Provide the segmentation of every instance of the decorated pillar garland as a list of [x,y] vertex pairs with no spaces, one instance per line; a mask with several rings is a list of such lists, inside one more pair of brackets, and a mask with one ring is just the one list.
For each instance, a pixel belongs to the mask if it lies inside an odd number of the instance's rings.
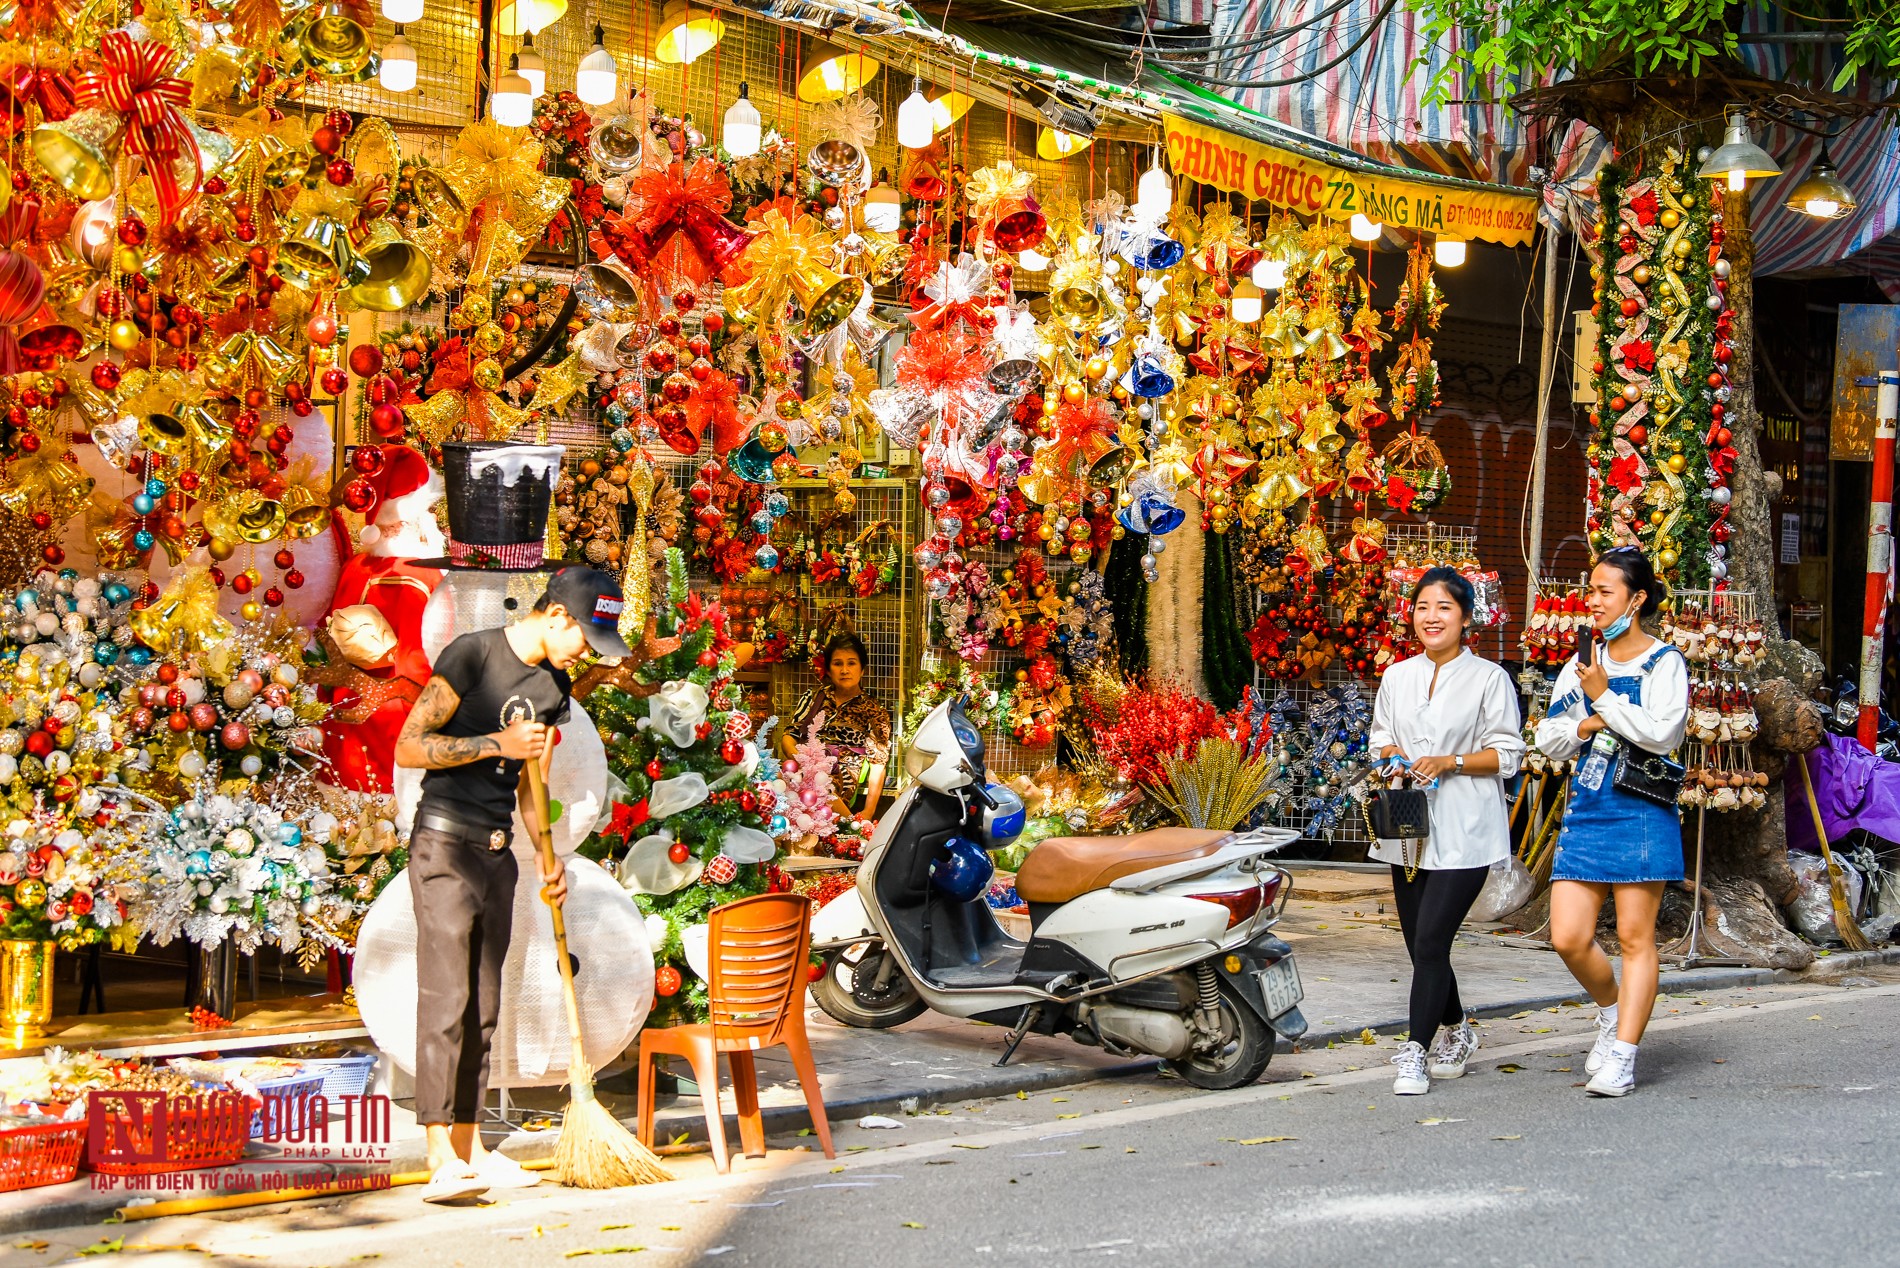
[[1597,359],[1593,366],[1599,398],[1592,422],[1589,536],[1597,552],[1618,545],[1641,545],[1672,585],[1725,587],[1730,487],[1735,458],[1726,421],[1731,322],[1726,299],[1728,262],[1722,258],[1723,229],[1719,198],[1686,171],[1687,155],[1671,147],[1646,170],[1607,165],[1598,179],[1604,213],[1595,250],[1593,314],[1599,319]]

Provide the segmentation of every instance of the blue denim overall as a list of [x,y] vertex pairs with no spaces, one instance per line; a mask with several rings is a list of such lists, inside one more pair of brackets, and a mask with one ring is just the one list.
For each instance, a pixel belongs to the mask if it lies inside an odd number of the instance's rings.
[[[1683,880],[1685,873],[1679,812],[1618,790],[1613,783],[1614,759],[1597,790],[1584,789],[1573,775],[1553,865],[1552,879],[1617,884]],[[1651,655],[1634,675],[1611,677],[1607,689],[1639,705],[1643,680],[1665,655],[1681,653],[1666,645]],[[1552,713],[1564,712],[1575,702],[1567,700],[1552,705]],[[1579,771],[1589,754],[1589,740],[1576,759]],[[1583,697],[1587,715],[1595,712],[1587,697]]]

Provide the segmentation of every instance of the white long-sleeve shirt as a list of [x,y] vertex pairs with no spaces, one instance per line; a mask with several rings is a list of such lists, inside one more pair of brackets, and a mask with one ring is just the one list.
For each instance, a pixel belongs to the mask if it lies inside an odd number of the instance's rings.
[[[1686,661],[1680,654],[1664,654],[1646,675],[1641,668],[1661,647],[1654,640],[1641,654],[1624,662],[1605,656],[1604,663],[1610,678],[1639,676],[1643,677],[1637,703],[1608,690],[1593,703],[1596,712],[1617,736],[1649,752],[1667,755],[1679,747],[1684,736],[1689,707],[1689,685]],[[1552,691],[1553,706],[1572,701],[1560,712],[1549,712],[1535,730],[1536,746],[1556,761],[1570,758],[1584,747],[1577,730],[1588,714],[1579,683],[1577,664],[1574,656],[1561,670]]]
[[[1387,745],[1397,745],[1411,760],[1495,750],[1499,759],[1498,775],[1443,774],[1436,790],[1429,791],[1431,828],[1429,842],[1416,864],[1428,870],[1488,866],[1505,858],[1510,850],[1508,811],[1503,782],[1517,772],[1525,751],[1515,689],[1503,668],[1468,651],[1441,667],[1422,654],[1393,665],[1384,676],[1376,697],[1369,739],[1370,755],[1375,758]],[[1391,863],[1406,863],[1400,842],[1375,841],[1369,857]]]

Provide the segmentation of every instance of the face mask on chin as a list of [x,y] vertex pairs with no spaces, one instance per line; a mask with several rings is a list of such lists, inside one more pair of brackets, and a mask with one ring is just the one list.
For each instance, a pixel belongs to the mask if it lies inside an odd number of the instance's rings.
[[1620,637],[1630,629],[1633,621],[1633,615],[1636,609],[1636,604],[1632,603],[1624,613],[1603,630],[1601,636],[1606,643],[1613,642]]

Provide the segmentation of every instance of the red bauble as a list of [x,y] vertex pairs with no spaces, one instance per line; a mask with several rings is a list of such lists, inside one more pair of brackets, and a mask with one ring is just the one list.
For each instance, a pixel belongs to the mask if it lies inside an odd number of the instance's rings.
[[220,735],[220,742],[227,750],[238,750],[245,748],[252,740],[249,726],[239,722],[232,722],[225,726]]
[[744,746],[737,741],[727,740],[720,745],[720,756],[722,761],[728,765],[737,765],[745,757]]
[[658,780],[664,776],[664,766],[658,758],[654,758],[645,765],[645,772],[650,779]]
[[168,686],[177,682],[180,672],[176,665],[167,662],[160,665],[157,674],[159,682]]
[[678,969],[670,965],[664,965],[657,969],[654,976],[654,987],[656,994],[662,997],[670,997],[680,990],[682,979]]
[[685,864],[690,854],[688,847],[683,843],[675,841],[669,848],[668,853],[669,860],[676,865]]
[[1644,444],[1647,436],[1646,428],[1643,424],[1638,423],[1631,426],[1627,434],[1627,438],[1632,445],[1640,447]]
[[206,701],[202,701],[189,709],[189,717],[192,727],[199,732],[207,732],[217,726],[220,720],[220,714],[216,706]]
[[299,570],[292,568],[284,573],[282,580],[284,585],[291,589],[300,589],[306,580],[305,575]]
[[386,439],[396,439],[402,435],[406,421],[404,412],[399,406],[388,403],[373,406],[369,416],[372,429],[380,436]]
[[1725,382],[1724,376],[1719,372],[1711,372],[1707,377],[1707,384],[1712,389],[1720,388]]
[[25,749],[31,755],[42,759],[49,755],[56,746],[54,737],[42,730],[34,730],[25,737]]
[[710,649],[706,649],[698,655],[697,662],[700,666],[708,668],[716,666],[718,662],[718,654]]
[[379,374],[383,366],[383,355],[379,346],[369,343],[364,343],[352,348],[348,356],[349,369],[360,377],[366,378]]
[[306,333],[311,343],[321,347],[328,347],[334,343],[338,332],[338,327],[335,318],[327,314],[320,313],[310,317],[306,324]]
[[295,563],[294,553],[287,549],[280,549],[273,555],[273,564],[280,570],[286,570],[292,568]]
[[376,498],[375,490],[368,481],[359,477],[348,482],[342,487],[342,503],[350,510],[360,513],[366,512]]
[[320,126],[312,132],[310,140],[312,147],[319,153],[325,155],[335,155],[341,148],[345,139],[339,130],[326,123]]
[[142,705],[132,710],[130,720],[133,729],[137,732],[149,731],[155,723],[155,716],[152,709]]
[[707,312],[702,319],[702,323],[707,333],[716,334],[723,329],[724,320],[723,315],[717,312]]
[[167,718],[167,725],[170,730],[176,733],[182,733],[190,729],[190,718],[182,709],[170,713]]
[[1641,310],[1642,304],[1636,297],[1625,297],[1620,304],[1620,310],[1625,317],[1635,317]]
[[275,585],[267,589],[264,595],[264,600],[267,606],[276,607],[281,606],[285,597],[283,591]]
[[338,396],[346,389],[348,381],[346,372],[339,368],[333,367],[323,371],[319,378],[319,385],[326,394],[332,397]]
[[91,380],[94,386],[103,391],[111,391],[117,388],[122,376],[118,367],[109,362],[102,362],[91,368]]
[[231,587],[236,594],[243,595],[248,595],[255,585],[247,573],[241,573],[231,579]]
[[349,185],[354,181],[354,167],[348,160],[341,158],[334,158],[325,166],[325,179],[334,186],[341,187]]

